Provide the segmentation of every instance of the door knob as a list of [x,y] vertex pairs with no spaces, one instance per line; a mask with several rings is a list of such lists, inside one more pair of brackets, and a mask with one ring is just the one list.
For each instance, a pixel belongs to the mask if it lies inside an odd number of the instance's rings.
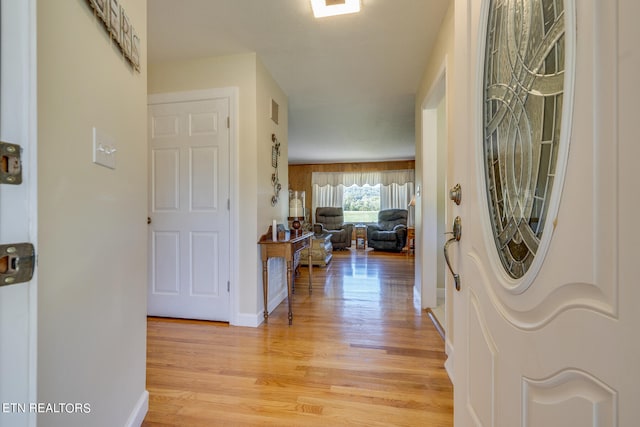
[[457,205],[460,205],[461,201],[461,187],[459,183],[452,187],[449,191],[449,196],[452,201]]

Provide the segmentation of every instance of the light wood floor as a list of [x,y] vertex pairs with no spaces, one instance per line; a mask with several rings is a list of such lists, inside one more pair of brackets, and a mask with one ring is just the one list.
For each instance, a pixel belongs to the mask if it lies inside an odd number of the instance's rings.
[[403,255],[355,251],[336,252],[328,268],[314,268],[313,293],[309,295],[307,287],[307,268],[302,268],[293,302],[294,322],[288,327],[286,300],[271,314],[268,324],[255,328],[233,327],[220,323],[152,318],[148,320],[147,388],[150,393],[149,411],[142,426],[383,426],[453,426],[452,386],[443,366],[445,359],[443,342],[425,313],[421,312],[413,294],[414,258]]

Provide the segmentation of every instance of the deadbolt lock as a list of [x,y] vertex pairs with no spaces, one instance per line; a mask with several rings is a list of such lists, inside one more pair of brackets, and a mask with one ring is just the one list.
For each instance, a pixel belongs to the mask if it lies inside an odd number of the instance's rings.
[[457,205],[460,205],[461,201],[461,188],[460,184],[456,184],[455,186],[450,189],[449,194],[450,199]]
[[20,145],[3,142],[0,141],[0,184],[6,184],[17,185],[22,183],[21,149]]
[[30,281],[33,275],[35,264],[35,251],[34,246],[30,243],[20,243],[16,244],[10,244],[0,245],[0,286],[8,285],[26,282]]

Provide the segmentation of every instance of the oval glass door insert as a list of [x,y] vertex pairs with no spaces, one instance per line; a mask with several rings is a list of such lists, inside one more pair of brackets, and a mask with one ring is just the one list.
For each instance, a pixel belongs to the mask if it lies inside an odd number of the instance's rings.
[[514,279],[520,278],[528,271],[539,248],[549,208],[550,198],[555,180],[562,122],[565,64],[565,21],[563,0],[491,0],[489,7],[484,60],[483,101],[483,134],[486,193],[495,244],[504,269]]

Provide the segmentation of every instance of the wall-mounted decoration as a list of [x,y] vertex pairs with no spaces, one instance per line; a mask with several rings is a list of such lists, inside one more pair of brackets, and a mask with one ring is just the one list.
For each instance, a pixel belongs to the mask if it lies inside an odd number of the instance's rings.
[[120,6],[118,0],[109,0],[110,5],[108,9],[109,11],[109,32],[112,38],[119,44],[121,43],[120,30]]
[[274,171],[271,178],[272,184],[274,188],[274,195],[272,196],[271,203],[272,206],[276,206],[279,200],[279,193],[281,189],[281,185],[279,181],[278,172],[278,159],[280,155],[280,144],[277,139],[275,134],[272,134],[272,152],[271,161]]
[[122,49],[126,57],[130,59],[132,50],[132,29],[129,18],[124,9],[121,7],[120,12],[121,19],[120,20],[120,35],[121,39]]
[[108,8],[108,6],[107,2],[110,0],[91,0],[91,5],[95,11],[96,15],[100,18],[102,22],[106,24],[108,21],[108,15],[109,17],[107,6]]
[[140,63],[140,39],[137,33],[133,27],[131,27],[132,32],[131,55],[131,60],[135,68],[139,71]]
[[125,10],[121,5],[119,0],[88,0],[88,3],[92,8],[96,17],[104,24],[106,30],[112,39],[116,42],[126,58],[136,71],[140,72],[140,48],[141,44],[139,36],[131,22]]

